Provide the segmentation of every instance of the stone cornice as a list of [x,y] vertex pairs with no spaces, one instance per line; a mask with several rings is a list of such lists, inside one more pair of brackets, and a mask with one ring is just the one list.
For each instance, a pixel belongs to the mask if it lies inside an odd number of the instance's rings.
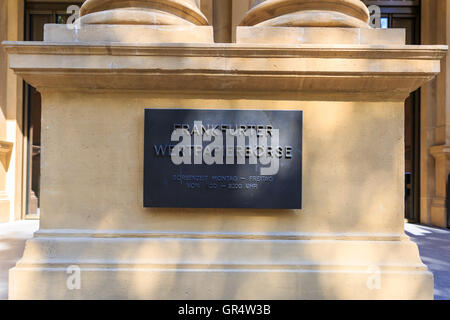
[[49,88],[72,89],[174,90],[194,90],[232,92],[238,91],[255,92],[279,91],[284,92],[315,92],[322,97],[324,92],[334,99],[340,95],[359,94],[363,100],[403,100],[410,93],[435,76],[440,70],[440,59],[446,54],[447,46],[376,46],[276,45],[208,44],[155,44],[147,45],[91,43],[70,44],[34,42],[3,42],[10,57],[10,67],[28,82],[39,89]]

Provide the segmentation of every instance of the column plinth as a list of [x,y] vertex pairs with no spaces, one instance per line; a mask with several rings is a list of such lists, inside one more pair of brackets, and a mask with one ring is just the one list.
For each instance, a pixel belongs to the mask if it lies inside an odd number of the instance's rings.
[[430,149],[430,154],[434,157],[436,169],[435,170],[435,195],[433,199],[431,210],[431,223],[436,226],[444,228],[448,227],[447,226],[447,205],[446,201],[447,191],[447,181],[448,173],[450,170],[450,145],[438,145],[440,146],[435,146]]
[[379,29],[371,28],[369,24],[370,18],[370,12],[363,2],[359,0],[255,0],[251,2],[251,8],[237,29],[236,36],[236,43],[307,44],[362,45],[404,45],[406,37],[404,29]]

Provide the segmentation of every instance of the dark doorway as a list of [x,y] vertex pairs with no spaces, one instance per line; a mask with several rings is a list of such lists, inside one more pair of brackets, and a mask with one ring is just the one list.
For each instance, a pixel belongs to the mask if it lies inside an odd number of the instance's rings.
[[[40,161],[41,139],[41,94],[33,87],[24,83],[24,117],[23,121],[25,130],[24,134],[25,157],[26,196],[25,211],[26,218],[39,218],[40,204],[40,169],[41,165]],[[43,41],[44,35],[44,25],[50,23],[56,23],[65,24],[69,16],[66,9],[71,5],[76,5],[81,6],[82,2],[75,1],[70,3],[32,2],[26,2],[25,9],[25,32],[24,37],[26,41]]]
[[[405,219],[409,222],[419,222],[420,218],[420,124],[420,89],[409,96],[405,103]],[[390,0],[383,0],[373,1],[365,0],[363,1],[367,6],[376,5],[381,8],[381,24],[382,28],[402,28],[406,30],[406,43],[412,45],[418,45],[421,43],[420,34],[420,0],[411,1],[407,0],[394,1]]]

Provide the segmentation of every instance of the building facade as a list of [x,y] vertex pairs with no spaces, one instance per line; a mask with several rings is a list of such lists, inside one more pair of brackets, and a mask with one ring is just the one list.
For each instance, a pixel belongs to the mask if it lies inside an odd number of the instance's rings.
[[[405,218],[411,221],[442,227],[448,227],[448,219],[446,205],[447,183],[450,169],[450,67],[447,56],[442,63],[442,71],[438,77],[410,96],[405,104]],[[8,58],[3,47],[0,51],[0,148],[2,164],[0,170],[0,222],[39,218],[40,167],[45,164],[40,163],[40,133],[41,115],[40,110],[41,98],[39,93],[32,87],[26,84],[8,68]],[[374,1],[366,0],[365,4],[378,6],[381,10],[381,28],[406,28],[407,44],[448,44],[450,39],[450,0],[384,0]],[[42,40],[44,23],[66,23],[76,12],[82,1],[55,0],[51,1],[27,0],[0,0],[0,41]],[[236,28],[241,22],[250,8],[255,4],[255,0],[199,0],[201,9],[210,24],[214,26],[214,37],[216,42],[233,43],[236,38]]]

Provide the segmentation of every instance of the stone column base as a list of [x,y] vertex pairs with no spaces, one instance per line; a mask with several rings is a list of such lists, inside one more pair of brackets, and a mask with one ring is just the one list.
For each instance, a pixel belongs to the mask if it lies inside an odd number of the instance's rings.
[[447,227],[447,216],[446,199],[444,198],[434,198],[432,203],[431,212],[431,221],[432,225],[444,228]]
[[431,147],[430,152],[435,159],[435,196],[433,199],[431,210],[431,223],[435,226],[444,228],[448,227],[447,212],[446,204],[447,186],[447,178],[449,173],[450,167],[450,145],[440,145],[438,146]]
[[[205,235],[153,234],[127,234],[119,233],[89,234],[76,232],[47,234],[40,230],[35,239],[28,241],[23,259],[10,272],[9,299],[433,299],[433,276],[421,262],[417,246],[406,237],[396,238],[382,237],[378,238],[323,236],[307,236],[303,239],[291,240],[284,238],[241,238],[234,236],[219,239],[217,235],[199,239]],[[80,268],[80,290],[70,286],[76,275],[67,272]]]
[[404,45],[406,37],[405,29],[373,29],[351,28],[304,27],[269,27],[265,26],[255,27],[237,27],[236,36],[236,42],[239,44],[277,44],[281,45],[292,44],[327,44],[332,43],[336,45]]

